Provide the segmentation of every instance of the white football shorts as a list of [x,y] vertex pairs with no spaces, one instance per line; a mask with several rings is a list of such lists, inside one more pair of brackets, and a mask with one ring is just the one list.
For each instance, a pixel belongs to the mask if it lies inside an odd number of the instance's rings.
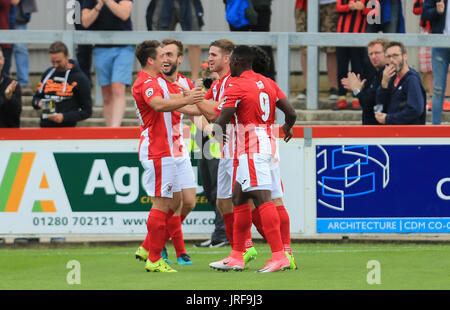
[[244,154],[239,156],[239,165],[237,169],[236,176],[236,180],[241,186],[243,192],[258,190],[267,190],[272,191],[272,186],[271,163],[272,158],[271,154],[266,154],[254,153],[249,158],[249,154]]
[[175,161],[177,169],[178,177],[178,183],[181,189],[197,188],[197,182],[195,177],[193,168],[192,166],[190,157],[182,156],[180,157],[175,157]]
[[141,160],[141,163],[145,170],[142,179],[143,186],[146,191],[148,196],[153,197],[173,198],[173,192],[180,192],[180,186],[178,182],[178,173],[174,158],[170,156],[161,158],[145,160]]
[[282,198],[284,193],[283,186],[280,173],[279,161],[274,162],[275,161],[272,161],[271,166],[271,168],[272,190],[271,188],[272,193],[271,198],[273,199]]
[[233,160],[232,158],[220,158],[218,167],[217,178],[217,199],[229,199],[232,197],[232,193],[235,177],[234,173]]

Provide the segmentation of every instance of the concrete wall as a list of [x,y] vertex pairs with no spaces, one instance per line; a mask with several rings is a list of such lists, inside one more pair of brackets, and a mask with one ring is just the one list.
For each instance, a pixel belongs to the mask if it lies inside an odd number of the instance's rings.
[[[68,30],[73,29],[73,25],[68,24],[66,20],[66,7],[68,0],[38,0],[38,12],[32,15],[32,19],[28,27],[34,30]],[[273,0],[272,9],[271,31],[276,32],[295,32],[295,25],[294,14],[295,0]],[[225,14],[224,5],[222,0],[202,0],[205,13],[204,19],[205,25],[202,30],[205,31],[228,31],[228,26],[225,19]],[[39,73],[45,70],[49,65],[48,57],[45,45],[29,45],[30,51],[30,71],[33,73]],[[134,0],[133,12],[132,13],[133,29],[138,30],[146,30],[145,13],[149,0]],[[413,1],[409,1],[403,0],[404,13],[406,21],[407,33],[415,33],[419,32],[419,17],[412,15],[412,9]],[[300,71],[301,69],[299,50],[294,48],[291,53],[290,62],[291,71]],[[409,48],[409,62],[412,67],[418,68],[417,48]],[[326,71],[325,60],[325,56],[321,54],[320,71]],[[189,71],[188,61],[184,61],[181,68],[182,71]],[[203,60],[207,58],[207,52],[205,47],[202,55]],[[15,67],[13,63],[12,71],[15,72]],[[177,31],[182,31],[178,26]]]

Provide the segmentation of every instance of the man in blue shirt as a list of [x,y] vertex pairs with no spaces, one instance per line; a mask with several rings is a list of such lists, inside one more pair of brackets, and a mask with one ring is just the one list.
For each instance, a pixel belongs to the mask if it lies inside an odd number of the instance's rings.
[[399,125],[424,125],[426,121],[426,94],[422,84],[420,75],[413,69],[407,66],[407,60],[408,57],[405,46],[400,42],[392,41],[385,48],[385,55],[387,64],[383,72],[381,84],[377,90],[376,99],[377,104],[381,104],[385,107],[383,113],[375,113],[375,118],[380,124]]
[[[126,86],[131,85],[135,49],[133,45],[120,45],[108,44],[106,45],[95,45],[93,51],[93,57],[97,81],[101,88],[103,100],[103,113],[107,127],[120,127],[126,108]],[[95,31],[132,31],[131,13],[133,4],[132,0],[83,0],[82,5],[81,19],[83,28],[88,28]]]

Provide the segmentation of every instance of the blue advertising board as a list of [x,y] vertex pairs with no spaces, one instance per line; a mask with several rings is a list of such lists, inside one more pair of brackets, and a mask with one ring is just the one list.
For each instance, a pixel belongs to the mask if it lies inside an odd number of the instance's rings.
[[450,233],[450,145],[317,145],[316,150],[317,233]]

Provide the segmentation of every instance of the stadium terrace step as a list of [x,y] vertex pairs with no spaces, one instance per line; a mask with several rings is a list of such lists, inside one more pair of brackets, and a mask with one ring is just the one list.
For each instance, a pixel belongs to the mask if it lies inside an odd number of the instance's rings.
[[[106,127],[105,122],[103,118],[91,118],[77,123],[77,127]],[[22,117],[21,120],[21,128],[34,128],[39,127],[39,118],[37,117]],[[137,118],[132,118],[134,119],[123,119],[122,122],[122,127],[135,127],[139,126]]]
[[361,111],[349,110],[338,111],[326,110],[297,110],[297,122],[301,122],[326,121],[345,122],[350,121],[361,122]]
[[[23,106],[22,109],[21,117],[39,117],[41,112],[39,110],[35,110],[33,107],[29,106]],[[125,112],[124,118],[135,119],[137,118],[136,113],[136,111],[134,107],[127,106]],[[100,107],[94,106],[93,109],[91,118],[103,118],[103,111],[102,107]]]

